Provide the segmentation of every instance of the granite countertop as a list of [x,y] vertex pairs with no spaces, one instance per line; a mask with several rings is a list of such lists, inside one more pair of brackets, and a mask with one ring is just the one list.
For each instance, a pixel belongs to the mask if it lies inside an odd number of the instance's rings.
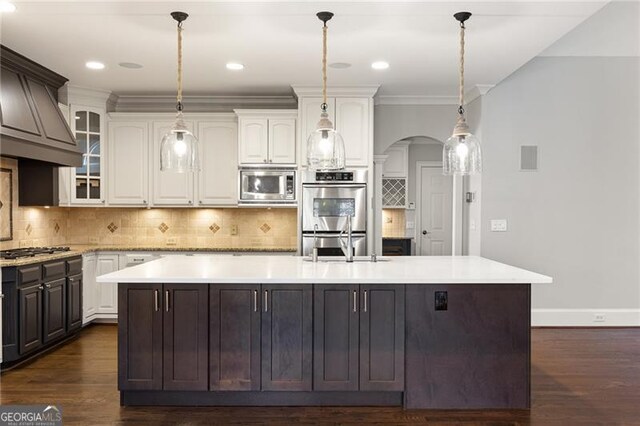
[[346,263],[343,258],[326,259],[315,263],[302,256],[265,256],[231,257],[222,260],[215,256],[171,256],[103,275],[96,278],[99,283],[283,283],[310,284],[350,283],[371,284],[498,284],[543,284],[552,282],[553,278],[477,256],[412,256],[388,258],[380,257],[378,262],[372,263],[361,257],[352,263]]
[[99,252],[120,252],[124,251],[139,252],[192,252],[215,253],[270,253],[285,252],[294,253],[298,250],[289,247],[285,248],[280,248],[242,247],[238,248],[220,247],[213,248],[201,247],[196,248],[192,247],[160,246],[149,247],[139,246],[118,246],[96,245],[70,245],[70,251],[38,256],[15,259],[4,259],[0,260],[0,267],[8,267],[19,266],[78,256],[86,253]]

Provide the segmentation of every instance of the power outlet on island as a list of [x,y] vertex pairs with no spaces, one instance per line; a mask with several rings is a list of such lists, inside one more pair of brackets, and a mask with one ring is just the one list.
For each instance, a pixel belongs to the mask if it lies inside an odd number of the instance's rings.
[[491,231],[492,232],[506,232],[507,230],[507,220],[505,219],[494,219],[490,221]]
[[166,244],[169,246],[173,246],[177,245],[177,238],[175,237],[171,237],[166,239]]
[[598,313],[594,314],[593,322],[599,323],[603,323],[606,322],[606,317],[604,313]]

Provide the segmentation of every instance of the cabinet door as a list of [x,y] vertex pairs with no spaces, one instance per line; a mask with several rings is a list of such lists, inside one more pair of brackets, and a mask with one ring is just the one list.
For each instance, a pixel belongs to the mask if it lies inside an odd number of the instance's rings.
[[108,200],[109,204],[122,205],[136,205],[145,206],[148,201],[148,169],[149,165],[148,156],[148,122],[110,122],[108,128]]
[[[153,147],[152,160],[150,164],[152,180],[152,201],[153,205],[192,205],[194,197],[194,180],[193,173],[187,173],[165,172],[160,171],[160,146],[162,137],[173,127],[174,121],[153,122],[153,139],[151,145]],[[189,121],[184,121],[189,131],[193,132],[193,122]]]
[[358,390],[358,350],[359,337],[358,290],[358,285],[314,285],[314,372],[313,389],[321,391],[339,391]]
[[[96,285],[97,293],[97,314],[117,314],[118,310],[118,294],[117,283],[99,283]],[[118,254],[112,255],[98,255],[96,266],[96,276],[98,276],[119,270],[118,269]]]
[[67,331],[71,331],[80,328],[82,324],[82,278],[82,274],[74,275],[67,278],[67,310],[66,321]]
[[47,343],[66,334],[66,278],[62,278],[44,284],[44,298],[43,325],[44,331],[43,342]]
[[368,166],[370,150],[373,148],[373,141],[371,127],[372,99],[368,98],[336,98],[335,105],[335,119],[334,124],[338,132],[340,132],[344,140],[345,146],[345,161],[347,166]]
[[72,105],[70,109],[72,121],[72,127],[78,147],[83,152],[83,164],[79,167],[72,169],[71,174],[72,185],[71,198],[71,204],[80,205],[100,205],[105,203],[104,179],[104,122],[105,110],[101,108],[95,108],[78,105]]
[[162,390],[162,326],[161,294],[162,284],[120,284],[118,296],[121,310],[118,320],[118,390]]
[[[300,112],[298,124],[300,128],[300,145],[297,149],[300,153],[299,163],[302,167],[307,165],[307,141],[310,133],[316,129],[320,117],[321,111],[322,97],[305,97],[300,100],[299,107]],[[330,119],[335,124],[335,108],[336,102],[335,98],[328,98],[327,103],[328,107],[327,111]]]
[[199,391],[208,389],[208,326],[209,304],[208,292],[209,286],[205,284],[165,284],[163,288],[164,296],[163,361],[163,390]]
[[198,175],[198,201],[199,205],[213,206],[218,205],[237,205],[238,197],[238,170],[237,166],[238,150],[238,141],[237,130],[238,124],[234,121],[226,122],[198,122],[198,137],[200,145],[200,153],[201,169]]
[[361,308],[360,313],[360,391],[402,391],[404,386],[404,285],[360,285]]
[[209,365],[210,391],[225,391],[260,390],[260,320],[259,285],[214,285],[210,285],[210,309],[209,332],[210,338]]
[[82,305],[83,324],[89,323],[93,319],[97,312],[97,297],[96,268],[97,259],[95,254],[83,255],[83,276]]
[[268,119],[257,119],[241,118],[239,121],[239,162],[242,164],[262,164],[268,162]]
[[395,146],[388,148],[384,153],[389,156],[384,163],[383,168],[383,177],[401,177],[408,178],[408,145],[403,145],[401,146]]
[[43,287],[38,284],[31,286],[18,289],[19,305],[19,351],[21,355],[38,348],[42,345],[42,291]]
[[268,145],[269,163],[286,164],[296,164],[296,119],[269,119],[269,141]]
[[310,391],[312,387],[312,286],[304,285],[275,284],[277,285],[262,285],[263,308],[262,313],[262,390],[303,391]]

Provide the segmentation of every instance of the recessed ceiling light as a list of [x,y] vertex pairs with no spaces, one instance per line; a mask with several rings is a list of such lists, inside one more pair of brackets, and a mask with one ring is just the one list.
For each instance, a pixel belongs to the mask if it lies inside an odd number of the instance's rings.
[[85,66],[90,69],[96,70],[100,70],[105,68],[105,66],[103,63],[95,61],[88,61],[90,62],[86,62]]
[[7,1],[0,1],[0,13],[10,13],[15,11],[16,10],[16,6],[12,3]]
[[376,61],[371,64],[371,67],[376,70],[383,70],[389,68],[389,63],[384,61]]
[[329,67],[336,69],[346,69],[351,67],[352,65],[353,64],[342,62],[335,62],[337,63],[333,63],[329,64]]
[[244,69],[244,65],[240,63],[237,63],[231,62],[226,64],[226,68],[230,70],[240,70]]
[[137,63],[129,62],[122,62],[118,64],[121,67],[129,69],[138,69],[143,68],[143,65]]

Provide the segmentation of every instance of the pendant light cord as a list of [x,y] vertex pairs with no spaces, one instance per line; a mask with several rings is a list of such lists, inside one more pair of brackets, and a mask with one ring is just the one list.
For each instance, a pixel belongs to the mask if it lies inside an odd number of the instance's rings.
[[322,90],[323,97],[323,111],[326,111],[327,105],[327,32],[328,28],[325,21],[323,28],[323,48],[322,69],[323,91]]
[[460,66],[459,75],[459,107],[458,112],[460,116],[464,116],[464,66],[465,44],[465,26],[464,22],[460,22],[460,55],[459,68]]
[[183,74],[182,67],[182,33],[183,29],[182,26],[182,22],[179,22],[178,25],[178,57],[177,80],[177,108],[178,112],[181,112],[183,108],[182,103],[182,72]]

